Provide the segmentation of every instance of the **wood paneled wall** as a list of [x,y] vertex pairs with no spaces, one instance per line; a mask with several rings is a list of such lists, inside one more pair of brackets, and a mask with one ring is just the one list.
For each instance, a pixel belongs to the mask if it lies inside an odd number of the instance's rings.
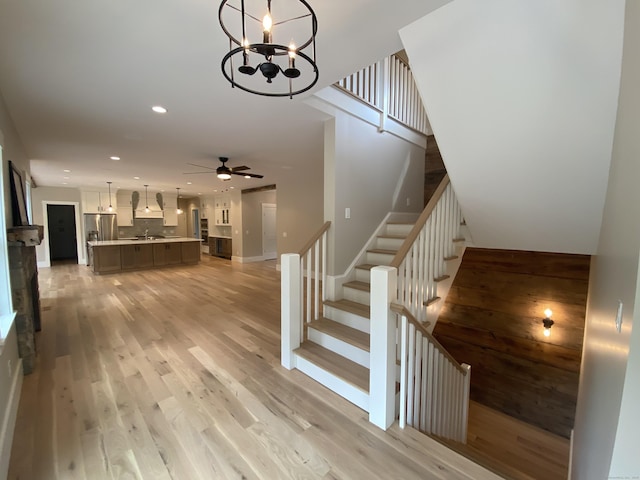
[[[477,402],[564,437],[568,438],[574,421],[583,337],[590,260],[590,256],[468,248],[434,331],[435,336],[457,360],[471,365],[471,398]],[[542,321],[546,307],[552,310],[554,323],[550,337],[544,337]]]

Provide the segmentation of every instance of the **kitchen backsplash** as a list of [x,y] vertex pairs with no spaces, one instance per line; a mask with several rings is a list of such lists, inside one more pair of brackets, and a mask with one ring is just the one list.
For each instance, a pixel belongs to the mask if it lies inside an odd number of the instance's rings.
[[140,235],[144,235],[146,230],[148,229],[148,235],[175,235],[176,227],[165,227],[163,224],[164,222],[162,218],[142,219],[135,218],[133,227],[125,226],[118,226],[118,234],[120,238],[127,237],[134,237]]

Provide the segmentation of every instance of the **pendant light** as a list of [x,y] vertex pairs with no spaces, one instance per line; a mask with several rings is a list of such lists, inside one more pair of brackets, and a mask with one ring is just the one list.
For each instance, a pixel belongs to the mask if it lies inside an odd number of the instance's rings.
[[150,209],[148,205],[148,185],[145,184],[144,186],[145,188],[145,201],[146,203],[145,212],[148,213],[150,212]]
[[112,182],[110,181],[105,182],[108,184],[109,192],[109,205],[107,209],[108,212],[113,212],[112,202],[111,197],[111,186]]
[[178,214],[182,214],[183,212],[179,205],[180,192],[180,188],[176,188],[177,192],[176,209],[176,213]]

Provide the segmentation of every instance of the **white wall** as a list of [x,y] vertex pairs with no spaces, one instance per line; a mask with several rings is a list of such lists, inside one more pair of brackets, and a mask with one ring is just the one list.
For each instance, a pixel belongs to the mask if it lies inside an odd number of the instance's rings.
[[456,0],[402,29],[400,34],[442,155],[475,244],[482,247],[591,254],[596,250],[604,203],[613,137],[620,73],[624,0]]
[[[388,133],[379,133],[376,127],[336,108],[334,118],[325,122],[325,220],[332,221],[329,244],[330,255],[329,274],[340,275],[344,272],[376,228],[388,212],[421,212],[423,207],[425,149]],[[345,218],[345,208],[350,208],[350,219]]]
[[[604,212],[597,254],[593,261],[590,283],[585,338],[574,433],[574,459],[572,469],[572,479],[640,478],[640,457],[637,452],[640,441],[640,417],[637,412],[640,401],[640,342],[638,285],[640,245],[640,221],[637,216],[640,194],[637,183],[640,178],[640,137],[637,130],[640,118],[640,2],[627,2],[622,77],[613,151]],[[623,326],[621,333],[615,330],[615,316],[618,299],[624,303]]]

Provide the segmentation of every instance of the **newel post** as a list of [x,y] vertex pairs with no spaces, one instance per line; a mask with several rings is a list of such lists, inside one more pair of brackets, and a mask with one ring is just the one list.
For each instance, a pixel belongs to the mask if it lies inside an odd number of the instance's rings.
[[390,309],[390,303],[396,300],[397,292],[397,268],[385,266],[378,266],[371,269],[370,342],[370,386],[369,409],[369,421],[379,427],[385,430],[395,421],[396,349],[396,316]]
[[295,367],[295,357],[292,352],[300,346],[301,332],[301,317],[302,313],[301,296],[300,265],[300,254],[283,254],[281,257],[281,365],[290,370]]

